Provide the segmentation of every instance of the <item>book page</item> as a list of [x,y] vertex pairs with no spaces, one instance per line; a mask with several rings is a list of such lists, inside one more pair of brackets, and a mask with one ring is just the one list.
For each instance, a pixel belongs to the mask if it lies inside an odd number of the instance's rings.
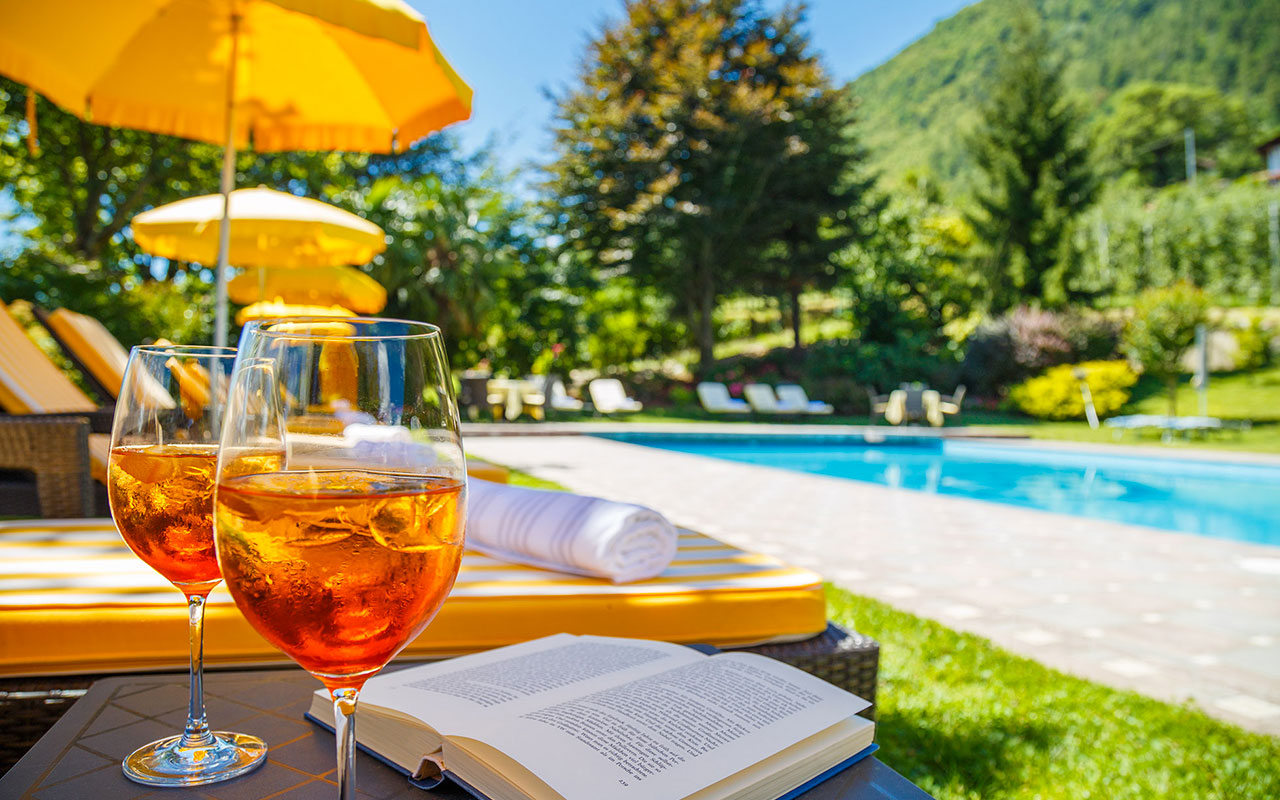
[[821,680],[766,657],[749,654],[721,654],[577,695],[507,708],[518,717],[495,724],[488,717],[466,720],[453,733],[484,742],[524,765],[568,800],[592,800],[604,796],[623,798],[682,797],[733,774],[854,715],[870,704]]
[[531,703],[543,704],[596,691],[604,686],[681,664],[707,659],[705,655],[679,645],[638,640],[562,634],[435,664],[405,669],[371,679],[361,692],[360,707],[380,707],[419,719],[443,735],[458,733],[463,725],[478,718],[509,719],[521,715],[520,705]]

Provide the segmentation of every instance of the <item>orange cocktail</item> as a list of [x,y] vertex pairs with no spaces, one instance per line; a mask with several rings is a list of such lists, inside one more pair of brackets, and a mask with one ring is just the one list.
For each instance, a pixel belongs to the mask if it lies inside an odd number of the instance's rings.
[[217,491],[218,555],[228,588],[247,619],[269,641],[330,686],[351,685],[351,679],[374,674],[427,626],[453,586],[463,551],[463,528],[460,513],[461,481],[451,478],[344,469],[312,471],[290,471],[225,478]]
[[207,592],[221,579],[213,545],[213,481],[218,449],[216,444],[148,445],[115,447],[109,455],[108,488],[112,513],[123,539],[140,558],[167,579],[185,590]]

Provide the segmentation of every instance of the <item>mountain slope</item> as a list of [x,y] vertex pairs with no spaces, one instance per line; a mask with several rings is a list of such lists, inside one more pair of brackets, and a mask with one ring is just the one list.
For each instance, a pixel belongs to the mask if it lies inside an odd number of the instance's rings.
[[[1155,80],[1211,86],[1244,98],[1264,133],[1280,122],[1280,0],[1035,0],[1058,54],[1065,59],[1065,81],[1071,93],[1093,115],[1105,113],[1107,100],[1118,89],[1135,80]],[[977,112],[994,73],[1001,40],[1010,34],[1010,23],[1021,0],[982,0],[947,19],[889,61],[855,80],[850,87],[861,99],[862,133],[874,163],[891,183],[909,171],[923,171],[942,181],[964,186],[971,173],[963,139],[976,126]]]

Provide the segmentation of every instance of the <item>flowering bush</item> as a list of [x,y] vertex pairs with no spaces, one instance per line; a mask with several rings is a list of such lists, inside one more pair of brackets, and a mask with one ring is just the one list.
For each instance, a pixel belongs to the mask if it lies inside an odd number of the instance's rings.
[[1119,328],[1117,324],[1100,315],[1083,312],[1055,312],[1021,307],[999,318],[985,321],[968,340],[961,379],[977,394],[996,397],[1004,388],[1053,366],[1076,361],[1112,359],[1117,353]]
[[1099,417],[1106,417],[1119,410],[1130,398],[1129,388],[1136,383],[1138,376],[1125,360],[1094,361],[1051,367],[1042,374],[1014,386],[1009,392],[1009,400],[1023,412],[1033,417],[1056,420],[1081,419],[1085,418],[1085,407],[1078,373],[1083,373],[1091,394],[1094,406]]

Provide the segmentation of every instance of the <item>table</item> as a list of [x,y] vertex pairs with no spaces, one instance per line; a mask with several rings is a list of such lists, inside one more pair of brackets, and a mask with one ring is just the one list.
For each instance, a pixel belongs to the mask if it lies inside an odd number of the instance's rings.
[[[179,800],[244,800],[269,796],[275,800],[332,800],[336,797],[334,737],[301,718],[319,682],[299,669],[282,669],[246,672],[207,672],[205,682],[207,712],[215,729],[228,728],[260,736],[270,744],[268,763],[254,772],[232,781],[189,789],[167,789],[160,792],[129,782],[121,773],[119,761],[139,745],[179,730],[186,715],[186,675],[128,675],[99,680],[0,781],[0,798],[19,800],[129,800],[161,797]],[[926,800],[930,797],[872,756],[803,795],[804,800]],[[357,769],[361,797],[377,800],[459,800],[470,796],[451,786],[428,792],[410,786],[402,775],[361,753]]]

